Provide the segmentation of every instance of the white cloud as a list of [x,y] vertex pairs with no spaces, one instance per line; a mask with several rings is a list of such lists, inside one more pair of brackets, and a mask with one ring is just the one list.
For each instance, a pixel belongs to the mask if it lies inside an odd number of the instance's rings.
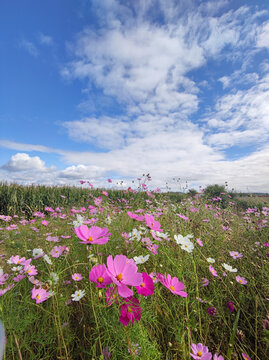
[[44,45],[48,45],[49,46],[53,44],[53,38],[50,36],[46,35],[42,33],[40,33],[38,37],[39,38],[39,42]]
[[70,166],[63,170],[58,172],[57,177],[61,179],[72,180],[79,180],[86,179],[86,180],[95,178],[100,177],[101,177],[104,172],[104,169],[98,166],[87,166],[80,164],[76,166]]
[[257,37],[257,47],[264,47],[269,49],[269,22],[266,22],[268,23],[264,24],[259,33]]
[[1,168],[9,172],[31,171],[45,172],[53,169],[46,168],[44,161],[39,158],[38,156],[30,157],[28,154],[24,153],[18,153],[14,155],[13,155],[9,161],[5,164]]
[[233,93],[230,93],[219,98],[217,102],[214,110],[211,115],[205,119],[210,128],[214,129],[215,133],[209,133],[207,137],[209,144],[221,147],[227,147],[240,144],[264,143],[268,142],[269,136],[269,76],[267,73],[265,76],[258,80],[256,82],[253,86],[245,90],[239,90]]
[[37,57],[39,54],[39,52],[36,46],[31,42],[25,39],[24,39],[20,41],[19,46],[24,49],[31,55],[35,57]]

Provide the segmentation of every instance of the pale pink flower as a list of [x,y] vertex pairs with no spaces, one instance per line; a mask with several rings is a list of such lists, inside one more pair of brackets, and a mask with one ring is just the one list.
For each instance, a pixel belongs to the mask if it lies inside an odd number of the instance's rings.
[[48,292],[42,288],[38,288],[38,289],[34,287],[32,290],[32,299],[35,299],[37,304],[41,303],[48,299],[49,297],[49,292]]
[[211,360],[212,358],[212,354],[208,351],[208,347],[207,347],[200,343],[196,344],[198,345],[194,344],[191,345],[192,353],[190,353],[190,355],[193,359],[198,360]]
[[72,276],[72,279],[75,281],[79,281],[83,279],[83,276],[82,275],[78,273],[74,273]]
[[236,276],[236,281],[241,284],[244,285],[248,284],[247,283],[247,281],[244,277]]

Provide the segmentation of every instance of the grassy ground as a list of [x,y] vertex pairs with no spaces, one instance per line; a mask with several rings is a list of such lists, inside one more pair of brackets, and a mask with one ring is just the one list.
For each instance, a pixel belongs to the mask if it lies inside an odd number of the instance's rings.
[[[117,194],[107,196],[97,191],[82,199],[80,205],[85,207],[70,211],[69,203],[64,205],[63,191],[55,193],[53,210],[35,214],[29,221],[23,221],[25,215],[18,212],[16,217],[3,217],[0,221],[0,240],[1,266],[8,279],[1,284],[0,310],[1,318],[6,329],[7,341],[4,359],[135,359],[190,359],[191,344],[204,343],[212,354],[217,353],[230,360],[243,359],[242,353],[247,354],[251,359],[264,360],[269,356],[268,323],[268,246],[268,208],[252,211],[239,211],[232,201],[224,210],[219,202],[206,201],[198,197],[178,202],[172,202],[163,195],[149,197],[144,194]],[[142,309],[141,319],[125,327],[119,322],[120,308],[125,299],[119,298],[121,304],[113,303],[110,307],[106,301],[106,289],[98,289],[95,283],[89,281],[89,273],[95,264],[106,264],[108,255],[126,255],[129,259],[142,255],[150,255],[146,262],[138,265],[138,272],[170,274],[185,285],[186,298],[174,294],[160,282],[155,283],[154,294],[147,297],[137,294],[135,286],[131,287]],[[75,235],[72,222],[77,219],[77,215],[83,216],[84,220],[97,219],[95,226],[109,229],[111,235],[105,245],[86,245]],[[20,264],[9,264],[7,260],[16,255],[30,259],[38,273],[33,277],[42,283],[41,288],[54,294],[44,302],[38,303],[31,297],[33,285],[24,265],[19,269]],[[146,222],[132,219],[126,212],[134,212],[139,209],[143,209],[140,214],[153,214],[167,235],[167,239],[155,240]],[[176,243],[174,235],[192,234],[193,252],[187,252]],[[130,234],[135,228],[141,233],[141,240],[125,240],[121,233]],[[45,261],[44,255],[34,260],[33,251],[36,247],[49,256],[50,264]],[[68,247],[59,257],[53,257],[54,247],[59,245]],[[78,290],[85,290],[85,295],[78,301],[72,301],[71,295]],[[145,239],[158,246],[157,254],[153,254]],[[224,270],[223,262],[237,269],[237,273]],[[75,282],[71,276],[76,273],[82,274],[83,279]],[[236,260],[230,254],[232,250],[244,255]],[[244,285],[236,280],[237,275],[243,277],[248,282]],[[232,313],[226,306],[229,300],[235,305]],[[210,264],[217,272],[218,276],[213,276],[209,269]],[[101,196],[103,203],[95,205],[97,196]],[[27,275],[20,282],[17,275]],[[216,261],[209,264],[207,258],[212,258]],[[198,245],[197,238],[202,241],[203,246]],[[204,287],[205,279],[210,282]]]

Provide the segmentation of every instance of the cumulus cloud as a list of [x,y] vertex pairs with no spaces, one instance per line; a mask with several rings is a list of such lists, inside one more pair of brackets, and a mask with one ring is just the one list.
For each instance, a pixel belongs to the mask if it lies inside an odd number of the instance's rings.
[[32,157],[25,153],[18,153],[14,155],[13,155],[9,161],[5,164],[1,168],[9,172],[31,171],[45,172],[48,171],[53,170],[46,167],[44,161],[42,160],[37,156]]

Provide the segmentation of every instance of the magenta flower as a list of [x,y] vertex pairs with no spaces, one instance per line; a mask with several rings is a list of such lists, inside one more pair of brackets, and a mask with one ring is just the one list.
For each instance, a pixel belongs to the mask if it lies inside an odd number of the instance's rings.
[[113,261],[112,255],[109,255],[107,259],[107,270],[108,274],[113,282],[117,285],[117,288],[119,295],[125,298],[129,297],[133,295],[133,291],[128,288],[127,285],[135,286],[139,286],[143,282],[143,278],[141,273],[137,273],[138,268],[137,267],[133,260],[128,259],[125,255],[116,255]]
[[229,301],[226,305],[226,306],[230,312],[233,312],[234,310],[234,303],[231,301]]
[[43,225],[46,226],[50,223],[48,221],[44,220],[40,223]]
[[207,313],[211,316],[213,316],[211,317],[215,316],[216,312],[216,309],[213,307],[211,307],[207,309]]
[[237,252],[233,251],[232,251],[228,253],[230,254],[230,255],[233,259],[242,258],[243,256],[244,255]]
[[197,238],[196,241],[199,245],[199,246],[203,247],[203,243],[201,239],[199,238]]
[[117,303],[118,305],[117,292],[117,291],[115,287],[113,286],[111,286],[107,288],[105,295],[105,300],[108,304],[109,307],[112,303]]
[[194,344],[191,345],[192,353],[190,353],[190,355],[193,359],[198,360],[211,360],[212,358],[212,354],[208,351],[208,347],[207,347],[200,343],[196,344],[198,345]]
[[42,288],[38,288],[38,289],[34,287],[32,290],[32,299],[35,299],[37,304],[41,303],[48,299],[49,295],[49,293],[47,291]]
[[141,319],[141,314],[142,310],[140,306],[139,307],[139,303],[138,299],[132,297],[128,297],[130,298],[125,299],[126,304],[123,304],[121,307],[121,317],[120,315],[119,321],[125,326],[127,326],[129,322],[130,321],[131,321],[133,325],[135,320],[138,321]]
[[242,356],[244,360],[251,360],[251,359],[247,354],[243,353],[241,353]]
[[79,281],[83,279],[83,276],[82,275],[78,273],[74,273],[72,276],[72,279],[75,281]]
[[209,268],[209,270],[214,277],[218,277],[217,271],[210,265]]
[[78,237],[79,238],[84,241],[80,242],[80,243],[87,244],[105,244],[109,241],[109,236],[113,234],[109,233],[107,228],[102,228],[95,226],[90,227],[92,228],[88,228],[87,225],[81,225],[81,226],[74,229],[75,232]]
[[136,287],[137,291],[138,294],[142,294],[144,296],[148,296],[153,294],[154,292],[154,285],[153,280],[147,273],[143,272],[142,274],[143,278],[143,281],[141,285]]
[[186,292],[182,291],[185,287],[185,285],[181,282],[179,281],[177,277],[173,277],[172,279],[170,274],[166,274],[164,275],[160,274],[159,277],[159,281],[174,294],[177,295],[179,295],[183,297],[187,297],[188,295]]
[[155,220],[153,216],[151,215],[145,214],[145,221],[148,227],[155,231],[163,232],[163,229],[162,231],[161,226],[159,222]]
[[101,264],[102,265],[96,265],[93,267],[91,269],[89,276],[89,280],[92,282],[96,283],[98,288],[105,288],[108,284],[112,283],[112,281],[108,273],[105,265]]
[[241,284],[243,285],[247,284],[247,281],[244,277],[236,276],[236,281]]

